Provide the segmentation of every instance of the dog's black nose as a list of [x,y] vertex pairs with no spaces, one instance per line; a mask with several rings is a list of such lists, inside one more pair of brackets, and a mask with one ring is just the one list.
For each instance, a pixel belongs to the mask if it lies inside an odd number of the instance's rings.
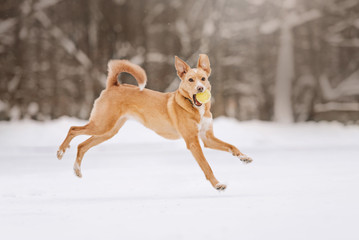
[[198,92],[203,92],[203,87],[199,86],[200,87],[197,87]]

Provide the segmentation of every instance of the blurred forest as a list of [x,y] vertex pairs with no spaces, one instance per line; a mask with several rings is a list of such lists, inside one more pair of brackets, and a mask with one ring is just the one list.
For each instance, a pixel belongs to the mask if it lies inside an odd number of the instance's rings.
[[[108,60],[114,58],[128,59],[142,66],[148,74],[148,88],[160,91],[174,91],[179,83],[174,66],[174,55],[178,56],[195,66],[199,53],[207,53],[211,61],[212,71],[213,112],[215,116],[225,115],[242,120],[254,119],[287,122],[335,120],[347,123],[359,123],[359,0],[240,0],[106,0],[0,0],[0,120],[10,120],[28,118],[39,120],[54,119],[64,115],[88,118],[94,100],[104,87]],[[135,83],[131,77],[121,74],[121,81]]]

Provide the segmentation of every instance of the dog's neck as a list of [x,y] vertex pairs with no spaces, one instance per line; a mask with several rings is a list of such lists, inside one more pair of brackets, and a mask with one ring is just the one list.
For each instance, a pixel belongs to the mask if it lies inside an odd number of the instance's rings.
[[175,93],[175,102],[181,107],[188,112],[193,113],[198,113],[198,121],[203,116],[207,108],[207,107],[204,103],[202,106],[198,107],[194,105],[193,101],[189,98],[185,96],[178,90]]
[[193,102],[190,98],[184,97],[186,99],[191,103],[192,107],[194,107],[195,106]]
[[196,106],[193,101],[190,97],[186,96],[188,94],[183,93],[179,88],[175,93],[175,100],[177,103],[179,105],[187,111],[192,112],[198,110],[203,107],[204,107],[203,105],[200,107]]
[[180,91],[181,90],[177,90],[175,93],[175,102],[180,106],[187,111],[191,112],[193,111],[195,107],[192,101],[187,97],[183,95]]

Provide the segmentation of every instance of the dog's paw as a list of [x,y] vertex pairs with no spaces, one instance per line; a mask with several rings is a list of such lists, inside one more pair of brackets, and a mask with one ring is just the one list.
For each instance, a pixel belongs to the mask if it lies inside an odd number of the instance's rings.
[[241,161],[246,164],[250,163],[254,160],[252,158],[245,155],[246,154],[242,154],[238,156]]
[[220,191],[224,191],[227,187],[227,185],[225,184],[219,183],[215,185],[216,190]]
[[57,157],[60,161],[61,160],[67,148],[68,150],[70,147],[70,145],[65,146],[65,147],[62,145],[61,145],[58,150],[57,153]]
[[64,150],[60,149],[57,151],[57,156],[58,160],[61,160],[63,156],[63,154],[66,152]]
[[76,163],[75,163],[73,168],[74,172],[74,173],[77,177],[82,178],[82,175],[81,170],[78,164]]

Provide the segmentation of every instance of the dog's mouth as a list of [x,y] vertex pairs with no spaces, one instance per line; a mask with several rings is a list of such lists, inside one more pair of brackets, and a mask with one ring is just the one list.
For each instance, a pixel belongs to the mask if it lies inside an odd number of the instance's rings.
[[195,105],[199,107],[200,106],[203,104],[199,102],[196,98],[196,94],[194,94],[193,97],[193,101]]

